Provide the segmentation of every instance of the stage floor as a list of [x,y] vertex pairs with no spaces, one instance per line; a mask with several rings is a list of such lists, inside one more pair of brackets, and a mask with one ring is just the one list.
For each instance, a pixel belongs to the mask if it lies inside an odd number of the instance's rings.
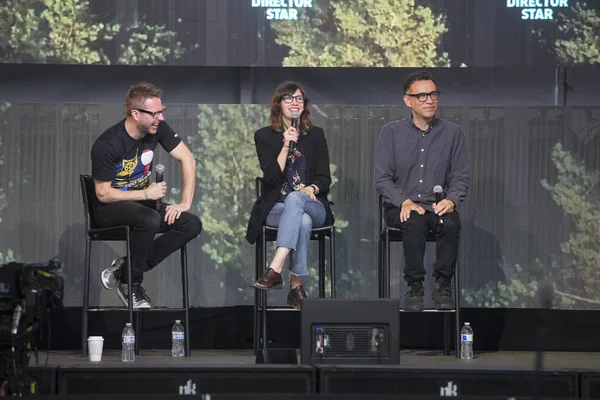
[[[528,370],[534,368],[535,352],[519,352],[507,351],[475,353],[475,358],[471,360],[464,360],[456,359],[454,355],[445,356],[438,350],[402,350],[400,354],[400,366],[424,369],[430,368],[435,369],[509,369]],[[170,350],[162,349],[142,349],[136,359],[134,365],[155,366],[185,366],[222,365],[247,365],[255,363],[255,357],[252,350],[192,350],[191,358],[173,358],[170,354]],[[595,371],[600,370],[600,353],[588,352],[545,352],[543,367],[548,370]],[[102,362],[91,362],[81,356],[81,352],[69,351],[49,351],[47,366],[73,366],[102,365],[113,367],[117,365],[122,365],[120,350],[104,349]],[[39,366],[44,366],[46,362],[46,352],[39,351]],[[33,359],[30,366],[37,366]]]
[[550,352],[544,354],[544,371],[534,373],[535,352],[478,352],[473,360],[460,360],[452,356],[444,356],[440,350],[401,350],[400,365],[312,365],[266,364],[256,365],[253,350],[193,350],[191,358],[173,358],[168,349],[160,350],[144,349],[133,363],[122,363],[119,350],[106,349],[101,362],[90,362],[77,351],[50,351],[46,365],[46,352],[39,352],[39,363],[31,362],[29,371],[39,387],[38,392],[44,394],[96,394],[113,395],[130,393],[137,394],[256,393],[303,394],[397,394],[430,396],[483,395],[518,397],[529,397],[539,387],[541,397],[556,398],[600,398],[600,353]]

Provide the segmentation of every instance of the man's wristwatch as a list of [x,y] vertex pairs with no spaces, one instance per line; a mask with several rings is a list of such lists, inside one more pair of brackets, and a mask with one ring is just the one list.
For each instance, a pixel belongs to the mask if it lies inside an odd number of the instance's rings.
[[148,194],[147,192],[147,188],[145,188],[143,189],[145,200],[149,200]]

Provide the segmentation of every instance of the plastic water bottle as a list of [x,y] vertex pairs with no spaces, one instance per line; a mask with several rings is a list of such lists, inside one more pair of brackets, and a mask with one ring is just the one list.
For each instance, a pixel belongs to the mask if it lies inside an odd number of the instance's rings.
[[182,357],[185,355],[184,350],[184,329],[182,325],[180,320],[176,320],[174,325],[172,329],[172,357]]
[[126,323],[125,329],[123,330],[122,337],[122,362],[131,362],[135,361],[135,334],[133,329],[131,323]]
[[461,347],[460,352],[461,359],[465,359],[467,360],[473,358],[473,331],[471,327],[469,322],[465,322],[465,323],[461,331]]

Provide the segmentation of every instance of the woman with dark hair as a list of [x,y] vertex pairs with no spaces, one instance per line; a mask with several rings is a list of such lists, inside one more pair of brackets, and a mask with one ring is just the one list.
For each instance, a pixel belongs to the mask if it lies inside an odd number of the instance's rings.
[[[264,190],[254,206],[250,218],[246,238],[251,244],[255,243],[263,224],[278,227],[276,246],[276,252],[266,273],[249,285],[260,290],[280,289],[283,287],[282,270],[289,254],[291,256],[290,285],[287,302],[295,308],[300,308],[302,299],[306,297],[301,278],[308,275],[307,258],[308,245],[312,229],[333,224],[333,218],[327,197],[331,180],[328,148],[323,129],[312,125],[309,107],[309,99],[301,86],[293,82],[285,82],[278,86],[273,95],[270,106],[270,125],[256,131],[254,137],[259,163],[264,175]],[[293,114],[298,116],[297,128],[292,124]]]

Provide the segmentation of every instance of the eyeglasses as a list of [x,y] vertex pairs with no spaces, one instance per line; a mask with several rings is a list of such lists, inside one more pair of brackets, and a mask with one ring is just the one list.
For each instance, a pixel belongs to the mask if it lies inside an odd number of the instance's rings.
[[290,95],[286,95],[282,97],[282,99],[284,102],[289,104],[292,103],[294,99],[295,99],[298,104],[303,103],[305,99],[304,100],[304,96],[300,95],[294,96]]
[[434,92],[426,93],[410,94],[406,94],[406,96],[415,97],[416,97],[418,101],[423,103],[428,99],[426,98],[430,96],[431,100],[437,100],[440,94],[440,91],[432,91]]
[[163,110],[153,112],[148,110],[140,109],[135,109],[135,110],[152,116],[152,118],[156,119],[161,115],[165,116],[164,115],[164,111],[167,109],[166,107],[162,109]]

